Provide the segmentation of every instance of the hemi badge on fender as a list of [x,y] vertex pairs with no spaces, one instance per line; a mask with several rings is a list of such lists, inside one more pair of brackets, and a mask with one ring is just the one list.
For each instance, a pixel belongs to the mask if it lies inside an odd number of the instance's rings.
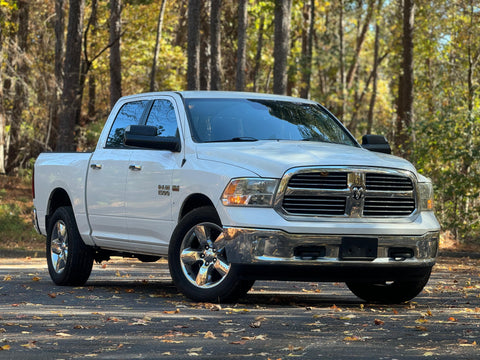
[[172,185],[172,191],[177,192],[179,192],[180,188],[180,186],[178,185]]

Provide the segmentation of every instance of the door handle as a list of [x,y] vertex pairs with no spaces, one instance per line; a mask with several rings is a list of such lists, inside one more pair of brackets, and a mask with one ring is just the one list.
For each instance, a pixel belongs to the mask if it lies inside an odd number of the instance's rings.
[[91,164],[90,167],[95,170],[98,170],[102,168],[102,165],[100,164]]
[[129,169],[133,171],[140,171],[142,168],[142,166],[133,164],[131,165],[129,165]]

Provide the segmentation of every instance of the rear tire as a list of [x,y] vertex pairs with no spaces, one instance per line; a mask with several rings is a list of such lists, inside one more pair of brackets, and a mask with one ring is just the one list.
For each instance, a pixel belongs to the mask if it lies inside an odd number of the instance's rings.
[[47,231],[46,252],[49,273],[51,278],[56,285],[64,285],[79,286],[85,284],[89,277],[92,269],[94,257],[93,251],[91,247],[85,245],[79,234],[73,211],[71,207],[60,207],[53,214],[49,222]]
[[206,206],[194,210],[187,214],[179,223],[174,232],[170,243],[168,259],[171,276],[178,289],[186,296],[195,301],[206,302],[226,302],[233,301],[246,294],[251,288],[254,281],[240,279],[237,265],[229,263],[226,257],[223,239],[223,231],[218,215],[213,207]]
[[388,304],[396,304],[408,301],[416,297],[421,292],[428,281],[431,273],[431,267],[425,271],[422,277],[417,280],[409,281],[398,281],[378,283],[354,282],[347,282],[346,285],[356,296],[368,302]]

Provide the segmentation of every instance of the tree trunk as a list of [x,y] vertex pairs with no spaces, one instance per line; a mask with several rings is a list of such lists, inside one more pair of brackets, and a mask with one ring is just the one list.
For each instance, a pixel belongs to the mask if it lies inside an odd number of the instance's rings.
[[211,64],[210,68],[211,72],[210,81],[210,90],[221,90],[221,72],[222,74],[221,65],[221,12],[222,0],[211,0],[210,25],[211,60]]
[[236,87],[235,87],[237,91],[244,91],[245,87],[246,61],[246,53],[247,33],[246,35],[247,27],[248,15],[247,11],[248,5],[248,0],[240,0],[238,7],[238,42],[237,51],[236,74]]
[[[374,109],[375,107],[377,92],[377,80],[378,76],[379,56],[379,48],[380,26],[377,18],[375,27],[375,38],[374,47],[373,76],[372,93],[370,101],[368,114],[367,119],[367,134],[371,134],[373,126]],[[377,17],[379,16],[383,4],[383,0],[378,0],[377,11]]]
[[261,61],[261,57],[263,46],[263,42],[264,26],[265,16],[261,14],[259,27],[258,31],[257,46],[255,58],[255,64],[253,74],[253,92],[257,92],[258,87],[257,85],[258,75],[260,68]]
[[84,8],[84,0],[70,0],[69,15],[64,71],[64,83],[62,97],[62,102],[59,114],[59,128],[56,149],[58,151],[75,151],[76,147],[74,140],[74,132],[77,121],[76,117],[81,107],[79,92],[80,88],[80,72],[82,45],[82,35]]
[[308,9],[305,9],[304,14],[305,25],[304,32],[302,40],[302,84],[300,92],[300,97],[305,98],[309,98],[310,92],[311,81],[312,67],[312,63],[313,45],[315,17],[315,0],[310,0],[309,6],[304,6]]
[[200,86],[199,73],[199,68],[200,60],[199,62],[200,46],[200,18],[201,0],[188,0],[188,33],[187,56],[187,90],[198,90]]
[[199,73],[200,89],[203,90],[209,90],[210,86],[210,77],[211,73],[210,66],[211,57],[210,36],[210,24],[209,20],[210,16],[210,0],[203,0],[201,7],[201,16],[200,20],[201,28],[200,32],[201,36],[200,41],[200,75]]
[[28,103],[28,96],[26,84],[29,68],[27,62],[26,55],[28,48],[29,22],[29,2],[26,0],[19,0],[17,4],[18,8],[18,21],[17,44],[19,51],[16,68],[17,78],[15,82],[15,95],[13,101],[12,113],[11,117],[9,137],[9,145],[6,172],[10,173],[19,165],[21,145],[20,131],[23,120],[23,112]]
[[166,0],[162,0],[159,14],[157,24],[156,35],[156,39],[152,66],[150,78],[150,90],[151,92],[155,91],[155,82],[157,63],[160,47],[160,42],[162,33],[163,21],[166,4]]
[[[90,73],[88,77],[88,102],[87,115],[88,121],[94,121],[96,118],[96,78],[95,73]],[[92,27],[92,32],[91,30],[93,40],[90,47],[94,52],[96,49],[96,37],[98,25],[98,15],[97,17],[98,4],[97,0],[92,0],[91,8],[92,7],[89,23]],[[87,41],[87,35],[88,28],[87,28],[84,39],[85,39],[84,47],[86,48],[88,46]],[[88,71],[90,66],[85,63],[85,71]],[[88,62],[89,60],[86,55],[84,61]]]
[[65,0],[55,0],[55,18],[54,22],[55,38],[55,87],[53,90],[53,94],[52,107],[50,113],[50,121],[45,142],[45,145],[51,149],[55,149],[58,134],[59,118],[59,109],[61,102],[60,97],[63,87],[64,75],[64,71],[63,67],[64,63],[65,43]]
[[122,95],[121,59],[120,50],[121,24],[121,0],[110,0],[110,42],[112,45],[110,49],[110,60],[109,58],[110,66],[110,107],[112,108]]
[[275,18],[274,43],[274,50],[273,54],[274,58],[273,81],[274,82],[273,91],[276,94],[286,94],[287,88],[287,62],[290,49],[289,48],[289,38],[292,0],[275,0],[275,9],[274,13]]
[[340,53],[339,51],[340,73],[340,87],[341,85],[340,94],[340,98],[341,104],[339,116],[340,120],[344,120],[343,119],[346,109],[346,87],[345,66],[344,43],[344,21],[343,17],[344,13],[344,4],[343,0],[339,0],[339,12],[340,10],[339,17],[339,45]]
[[412,143],[413,139],[409,134],[413,124],[413,36],[414,14],[414,4],[413,0],[404,0],[402,12],[403,14],[403,32],[402,43],[403,47],[402,60],[402,71],[399,83],[399,90],[397,111],[395,143],[397,153],[408,158],[411,154]]
[[369,28],[372,17],[374,12],[375,4],[375,0],[369,0],[368,4],[367,13],[361,30],[356,40],[355,55],[349,69],[346,80],[347,89],[351,89],[356,72],[360,58],[360,53],[362,49],[366,36],[367,31]]

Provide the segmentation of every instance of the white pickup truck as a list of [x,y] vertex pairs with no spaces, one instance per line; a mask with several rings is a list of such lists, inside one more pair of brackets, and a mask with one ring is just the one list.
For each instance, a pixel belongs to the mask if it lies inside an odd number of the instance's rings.
[[354,294],[366,301],[392,303],[407,301],[415,297],[427,283],[438,251],[439,225],[433,211],[433,192],[430,180],[419,174],[409,162],[387,154],[391,148],[382,136],[365,135],[362,147],[336,118],[322,106],[312,101],[289,97],[247,93],[215,92],[158,92],[124,97],[118,101],[107,120],[94,153],[42,153],[36,161],[34,171],[34,217],[37,230],[47,236],[46,249],[49,273],[56,285],[82,285],[88,280],[94,261],[108,260],[113,255],[136,257],[142,261],[155,261],[166,255],[174,284],[188,297],[197,301],[231,301],[245,294],[256,279],[345,282]]

